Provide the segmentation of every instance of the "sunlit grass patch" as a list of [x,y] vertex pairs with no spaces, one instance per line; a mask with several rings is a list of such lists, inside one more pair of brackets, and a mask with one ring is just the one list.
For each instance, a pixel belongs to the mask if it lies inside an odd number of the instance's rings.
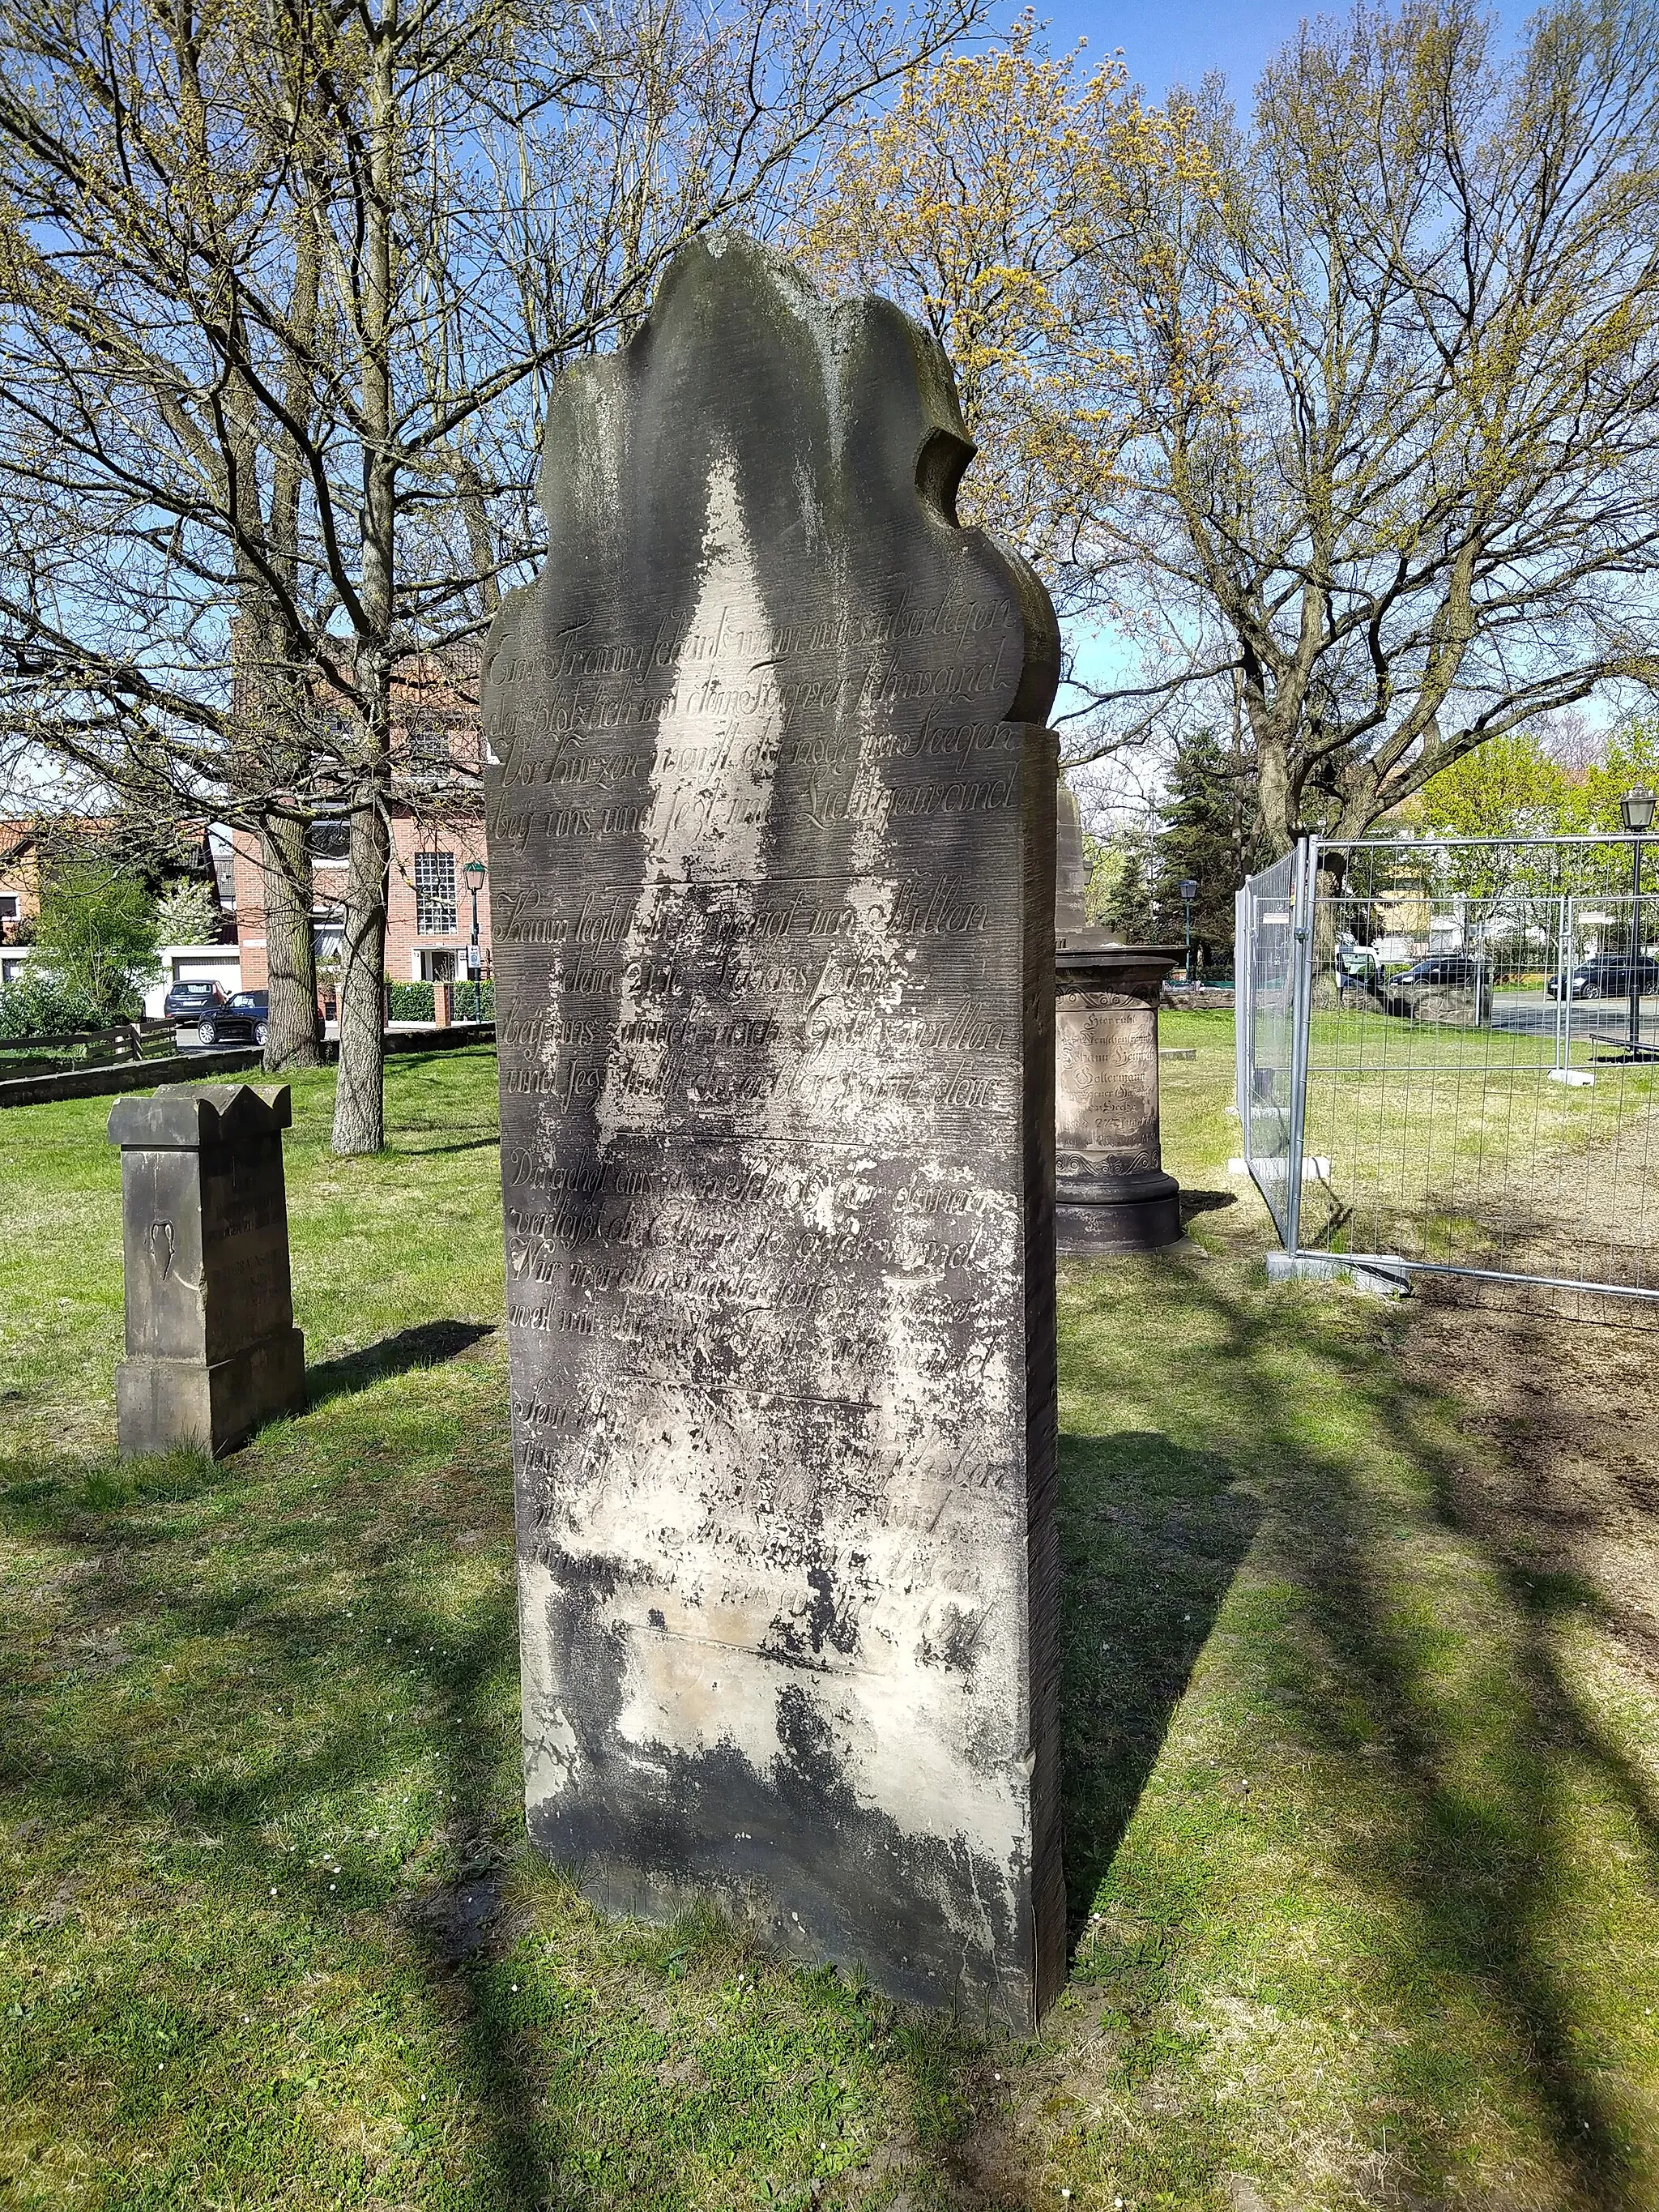
[[1231,1025],[1209,1013],[1164,1017],[1164,1038],[1198,1053],[1163,1070],[1166,1157],[1193,1196],[1196,1255],[1061,1271],[1062,1780],[1075,1964],[1068,1993],[1029,2043],[892,2007],[848,1972],[802,1970],[708,1905],[663,1929],[607,1922],[523,1844],[492,1063],[471,1054],[394,1071],[391,1152],[344,1170],[326,1154],[327,1079],[306,1079],[288,1158],[299,1321],[308,1334],[316,1401],[228,1460],[114,1461],[109,1380],[120,1341],[115,1182],[98,1109],[44,1109],[0,1174],[0,1218],[25,1237],[21,1304],[45,1332],[24,1344],[8,1311],[0,1398],[0,2202],[34,2209],[665,2207],[1129,2208],[1646,2208],[1659,2197],[1659,1711],[1643,1654],[1658,1583],[1644,1502],[1651,1364],[1534,1321],[1529,1334],[1261,1279],[1262,1209],[1227,1178]]

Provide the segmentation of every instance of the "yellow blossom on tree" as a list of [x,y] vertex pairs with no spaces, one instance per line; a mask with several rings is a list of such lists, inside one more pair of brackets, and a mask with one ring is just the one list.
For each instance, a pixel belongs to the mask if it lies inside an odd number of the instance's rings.
[[1076,574],[1072,557],[1113,491],[1116,457],[1132,426],[1115,395],[1123,380],[1109,373],[1113,315],[1103,244],[1122,230],[1130,185],[1150,171],[1191,166],[1181,131],[1141,102],[1117,60],[1087,71],[1082,49],[1051,57],[1042,51],[1029,13],[1004,46],[986,53],[953,53],[908,77],[891,113],[843,145],[827,177],[827,192],[794,247],[833,286],[886,293],[939,337],[955,370],[966,422],[982,450],[963,493],[964,517],[986,524],[1060,588]]

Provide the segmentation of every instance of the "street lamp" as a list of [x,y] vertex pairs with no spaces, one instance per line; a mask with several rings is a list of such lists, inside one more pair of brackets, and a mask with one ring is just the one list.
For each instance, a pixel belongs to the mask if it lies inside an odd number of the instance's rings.
[[1194,981],[1192,944],[1192,927],[1193,908],[1200,887],[1195,879],[1185,878],[1181,880],[1179,889],[1183,905],[1186,946],[1186,985],[1190,989]]
[[1639,786],[1624,794],[1620,805],[1625,830],[1632,836],[1632,910],[1629,939],[1628,1013],[1628,1054],[1632,1060],[1645,1057],[1640,1041],[1640,919],[1641,872],[1644,835],[1652,828],[1656,798],[1652,789]]
[[477,896],[486,878],[485,864],[475,859],[466,862],[463,871],[471,898],[471,938],[468,951],[468,964],[473,985],[475,1024],[482,1022],[481,959]]

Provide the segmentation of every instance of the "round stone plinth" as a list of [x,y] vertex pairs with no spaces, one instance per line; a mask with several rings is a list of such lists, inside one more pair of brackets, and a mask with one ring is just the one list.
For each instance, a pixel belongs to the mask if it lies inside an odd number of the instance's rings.
[[1118,1176],[1060,1176],[1056,1189],[1056,1249],[1061,1257],[1080,1257],[1159,1249],[1179,1242],[1182,1237],[1177,1182],[1161,1171]]

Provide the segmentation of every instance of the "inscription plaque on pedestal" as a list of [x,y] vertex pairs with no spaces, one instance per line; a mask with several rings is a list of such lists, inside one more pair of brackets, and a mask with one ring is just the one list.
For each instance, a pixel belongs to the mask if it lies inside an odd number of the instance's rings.
[[161,1085],[152,1097],[123,1097],[110,1112],[107,1136],[122,1148],[126,1358],[116,1374],[118,1449],[124,1454],[154,1453],[184,1446],[223,1454],[262,1422],[304,1406],[303,1338],[293,1324],[282,1132],[292,1121],[288,1086],[265,1091],[246,1085]]
[[1068,993],[1056,1001],[1056,1153],[1087,1157],[1099,1173],[1142,1174],[1160,1170],[1158,1066],[1155,1010],[1117,993],[1085,990]]
[[528,1825],[607,1908],[665,1916],[699,1886],[745,1898],[786,1942],[865,1966],[884,1989],[1030,2024],[1063,1976],[1054,1638],[1052,1003],[1056,629],[1036,580],[952,513],[968,446],[943,355],[885,302],[830,303],[761,248],[735,240],[683,252],[633,343],[563,378],[550,403],[541,489],[550,552],[538,580],[505,605],[487,642],[483,707],[495,934]]

